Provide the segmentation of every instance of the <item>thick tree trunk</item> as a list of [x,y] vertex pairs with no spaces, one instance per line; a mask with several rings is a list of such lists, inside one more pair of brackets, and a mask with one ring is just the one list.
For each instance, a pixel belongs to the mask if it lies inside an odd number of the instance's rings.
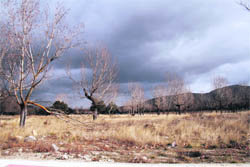
[[85,88],[83,90],[86,98],[90,100],[92,102],[92,106],[94,106],[94,111],[92,111],[93,120],[96,120],[98,115],[98,111],[97,106],[98,102],[96,98],[95,100],[94,96],[93,98],[91,94],[90,96]]
[[27,114],[27,104],[21,104],[20,106],[21,110],[20,115],[20,121],[19,125],[20,127],[24,127],[25,125],[26,118]]

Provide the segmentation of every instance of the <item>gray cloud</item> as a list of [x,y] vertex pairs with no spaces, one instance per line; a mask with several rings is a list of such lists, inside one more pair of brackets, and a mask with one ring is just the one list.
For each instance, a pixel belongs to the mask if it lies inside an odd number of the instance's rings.
[[[118,82],[125,84],[130,81],[151,84],[162,82],[166,71],[174,71],[180,73],[192,86],[193,90],[208,90],[208,84],[205,84],[212,75],[224,75],[231,79],[231,83],[235,83],[240,80],[244,80],[249,77],[250,70],[246,69],[243,77],[235,77],[242,74],[240,69],[250,64],[249,47],[250,22],[249,21],[250,14],[247,12],[233,0],[188,1],[160,0],[129,0],[125,1],[109,0],[75,0],[65,1],[65,6],[71,8],[70,19],[68,21],[73,23],[80,22],[84,22],[86,27],[84,38],[90,43],[100,43],[105,44],[118,62],[119,68]],[[55,64],[55,68],[62,69],[68,61],[72,62],[72,68],[79,69],[83,54],[78,51],[73,51],[66,54],[64,58]],[[58,84],[49,86],[54,87],[68,88],[70,84],[68,81],[64,80]],[[63,91],[57,88],[56,92]],[[230,66],[230,70],[226,69]]]

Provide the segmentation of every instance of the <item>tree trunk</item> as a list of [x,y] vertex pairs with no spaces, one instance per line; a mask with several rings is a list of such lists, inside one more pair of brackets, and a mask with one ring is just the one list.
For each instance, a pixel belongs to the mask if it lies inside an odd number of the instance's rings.
[[160,111],[161,110],[157,109],[157,115],[160,115]]
[[20,121],[19,125],[20,127],[24,127],[25,125],[26,118],[27,114],[27,104],[21,104],[20,106],[21,110],[20,115]]
[[96,108],[93,112],[93,120],[96,120],[98,115],[98,112]]

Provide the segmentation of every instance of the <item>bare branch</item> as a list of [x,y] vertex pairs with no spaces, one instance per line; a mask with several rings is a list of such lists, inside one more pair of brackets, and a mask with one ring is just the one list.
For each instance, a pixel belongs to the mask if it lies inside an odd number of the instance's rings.
[[212,86],[214,89],[218,89],[224,87],[228,85],[228,80],[224,77],[221,76],[217,76],[213,78],[212,81]]
[[132,115],[136,114],[134,113],[135,111],[140,114],[142,114],[144,111],[144,107],[145,107],[144,105],[145,101],[144,90],[141,84],[137,83],[129,83],[128,88],[130,92],[131,97],[130,104],[132,108]]
[[250,1],[249,0],[247,1],[241,1],[237,3],[246,9],[246,10],[250,12]]

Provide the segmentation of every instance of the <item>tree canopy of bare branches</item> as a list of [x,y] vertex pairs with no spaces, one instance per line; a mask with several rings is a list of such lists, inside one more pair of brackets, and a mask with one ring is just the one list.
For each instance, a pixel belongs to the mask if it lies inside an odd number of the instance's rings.
[[214,89],[218,89],[224,87],[228,85],[228,81],[225,77],[221,76],[215,76],[212,80],[212,86]]
[[173,73],[167,72],[169,73],[166,73],[167,92],[167,93],[170,97],[171,95],[170,102],[170,106],[173,104],[180,115],[181,110],[181,106],[185,104],[180,102],[184,100],[181,100],[178,95],[180,95],[188,92],[189,91],[187,87],[183,78],[176,73],[172,72]]
[[64,18],[65,18],[68,12],[62,5],[58,4],[55,10],[55,15],[50,15],[48,9],[43,9],[39,0],[7,0],[2,3],[1,12],[5,17],[2,21],[0,27],[1,34],[0,47],[0,59],[1,65],[0,72],[1,76],[7,83],[8,91],[15,95],[17,101],[21,108],[20,117],[20,126],[24,128],[27,112],[27,104],[37,105],[30,98],[33,92],[48,76],[50,67],[52,62],[63,55],[68,49],[75,47],[80,44],[80,40],[77,40],[81,31],[81,26],[73,27],[72,28],[65,24]]
[[[215,76],[212,80],[212,87],[217,90],[217,95],[216,93],[215,100],[216,100],[218,104],[216,104],[216,112],[218,108],[219,109],[222,110],[223,102],[224,99],[225,101],[225,97],[230,97],[232,98],[232,93],[228,92],[230,91],[227,89],[223,89],[223,87],[228,86],[228,82],[227,78],[226,78],[222,76]],[[230,96],[229,95],[230,93]]]
[[153,92],[153,97],[155,98],[155,102],[154,103],[158,114],[160,114],[160,111],[162,111],[166,109],[167,105],[167,90],[166,86],[162,85],[158,85],[154,87]]
[[129,86],[129,90],[131,97],[130,103],[132,110],[132,115],[136,114],[135,113],[135,111],[140,114],[143,114],[144,113],[145,101],[144,90],[141,84],[137,83],[129,83],[128,88]]
[[86,98],[92,102],[92,110],[94,107],[97,113],[97,106],[99,102],[103,101],[107,103],[114,102],[114,98],[117,98],[118,88],[117,84],[115,84],[115,80],[117,75],[117,67],[115,62],[113,61],[111,56],[107,49],[103,47],[97,47],[94,49],[87,49],[85,52],[81,69],[81,75],[79,80],[75,79],[72,75],[70,69],[66,70],[69,77],[73,82],[73,84],[77,87],[81,97]]

